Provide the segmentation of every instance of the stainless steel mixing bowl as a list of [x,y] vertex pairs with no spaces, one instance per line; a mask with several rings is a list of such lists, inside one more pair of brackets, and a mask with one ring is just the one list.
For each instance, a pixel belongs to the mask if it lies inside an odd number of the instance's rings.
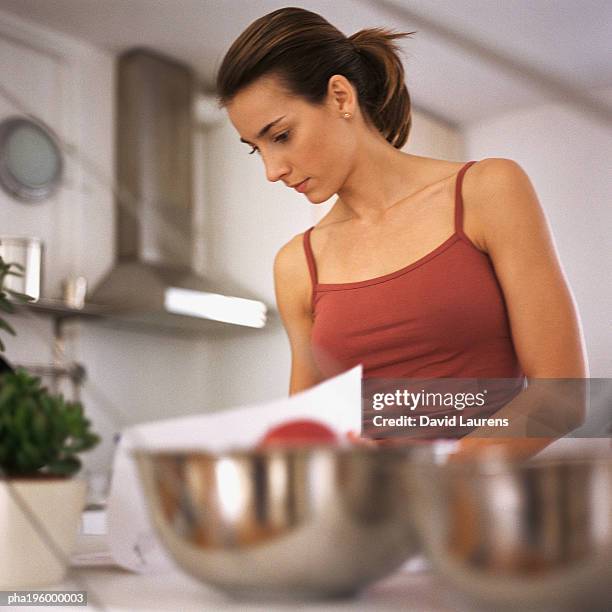
[[451,589],[455,604],[466,610],[521,610],[579,611],[612,609],[612,457],[573,457],[517,463],[496,454],[471,463],[432,465],[426,461],[422,464],[418,485],[416,519],[426,552],[437,571]]
[[240,597],[257,598],[314,598],[348,596],[391,572],[418,551],[411,513],[412,487],[409,475],[410,451],[397,449],[309,447],[296,449],[274,449],[232,452],[219,455],[185,451],[168,452],[136,451],[135,455],[152,519],[162,542],[181,568],[205,582]]

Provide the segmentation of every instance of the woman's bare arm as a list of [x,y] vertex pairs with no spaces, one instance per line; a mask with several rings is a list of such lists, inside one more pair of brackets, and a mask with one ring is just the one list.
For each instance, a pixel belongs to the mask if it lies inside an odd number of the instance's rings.
[[291,370],[289,390],[290,395],[311,387],[321,382],[323,378],[314,361],[311,346],[311,333],[312,325],[311,302],[312,287],[302,241],[304,235],[298,235],[280,249],[274,261],[274,280],[277,306],[289,340],[291,351]]
[[[586,356],[583,337],[575,304],[560,264],[549,227],[529,178],[517,163],[508,159],[492,158],[477,163],[466,173],[463,189],[463,197],[480,230],[480,240],[491,259],[505,299],[509,317],[512,337],[519,361],[528,379],[579,379],[588,376]],[[510,447],[519,455],[533,454],[551,442],[553,438],[527,438],[524,429],[537,410],[550,413],[552,406],[546,406],[548,392],[535,386],[519,395],[494,416],[508,415],[515,423],[508,430],[508,436],[515,436]],[[560,427],[574,428],[583,421],[585,408],[578,389],[576,401],[559,403],[557,407]],[[462,440],[463,450],[474,449],[501,442],[499,438],[483,438],[483,430],[477,430]]]

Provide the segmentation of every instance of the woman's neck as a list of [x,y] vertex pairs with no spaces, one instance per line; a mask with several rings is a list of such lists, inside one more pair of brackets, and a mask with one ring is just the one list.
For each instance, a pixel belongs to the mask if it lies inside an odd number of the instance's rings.
[[340,215],[366,225],[371,225],[380,222],[389,208],[418,188],[414,176],[415,167],[420,166],[418,157],[400,151],[390,146],[382,137],[374,139],[370,137],[357,148],[358,152],[353,166],[344,184],[338,192],[339,199],[336,205]]

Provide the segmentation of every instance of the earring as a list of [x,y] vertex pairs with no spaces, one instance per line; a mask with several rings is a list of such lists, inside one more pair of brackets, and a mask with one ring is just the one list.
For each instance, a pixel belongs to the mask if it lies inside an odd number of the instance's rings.
[[350,114],[352,113],[346,112],[343,115],[343,117],[346,119],[350,119],[352,115]]

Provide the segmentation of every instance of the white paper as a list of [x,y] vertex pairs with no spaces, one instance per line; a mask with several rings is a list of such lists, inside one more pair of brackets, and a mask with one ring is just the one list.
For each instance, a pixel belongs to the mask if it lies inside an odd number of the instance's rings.
[[108,505],[108,538],[113,561],[126,569],[141,572],[151,572],[166,568],[173,563],[158,542],[150,522],[135,463],[130,454],[133,449],[200,449],[209,452],[221,452],[234,448],[247,448],[256,445],[269,428],[294,419],[315,419],[325,424],[344,440],[348,431],[361,432],[361,387],[362,365],[295,395],[263,404],[242,407],[217,413],[184,417],[141,424],[124,430],[114,458],[113,476]]

